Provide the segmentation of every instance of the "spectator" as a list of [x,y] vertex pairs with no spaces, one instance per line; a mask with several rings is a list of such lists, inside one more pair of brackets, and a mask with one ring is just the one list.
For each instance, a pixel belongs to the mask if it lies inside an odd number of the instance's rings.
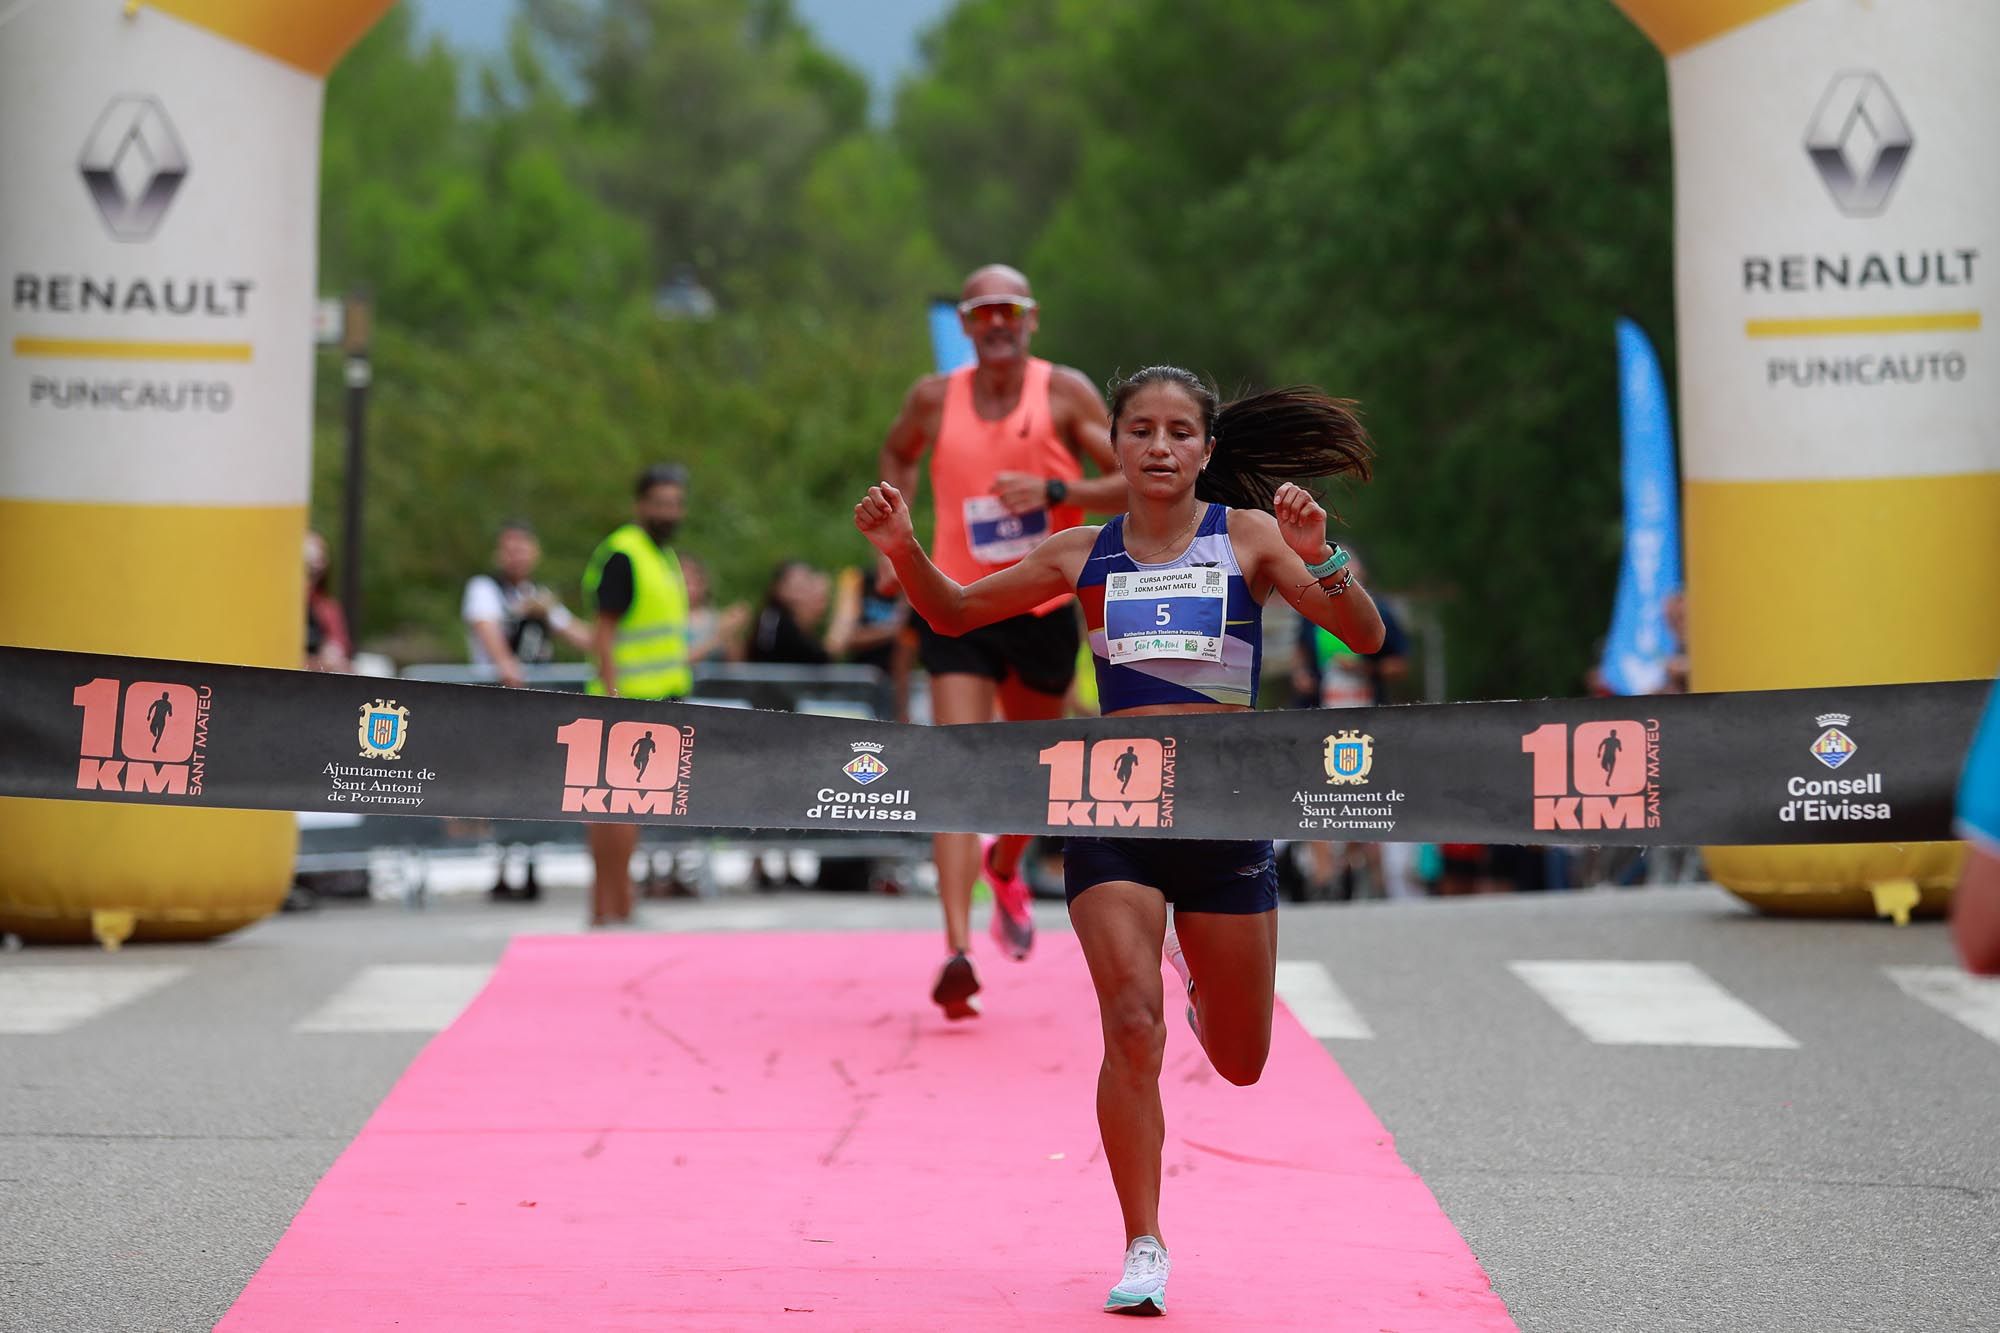
[[[461,619],[466,629],[470,661],[476,666],[492,669],[503,686],[518,688],[525,684],[524,664],[547,662],[554,654],[553,638],[559,636],[581,651],[590,649],[590,635],[552,591],[532,581],[542,555],[538,538],[529,523],[512,519],[498,529],[491,571],[475,575],[467,581],[461,600]],[[506,882],[512,848],[503,845],[495,883],[488,895],[496,900],[538,901],[540,892],[532,848],[523,848],[524,878],[518,890]]]
[[559,636],[581,652],[588,652],[593,640],[552,591],[531,581],[542,556],[534,530],[523,521],[510,521],[499,528],[491,572],[474,575],[465,585],[461,608],[472,663],[494,669],[503,686],[519,687],[525,683],[524,664],[546,662],[554,655],[553,637]]
[[910,604],[900,590],[885,592],[879,580],[871,575],[865,577],[858,571],[843,571],[843,583],[851,576],[856,580],[859,591],[857,623],[847,645],[847,659],[853,663],[873,666],[894,677],[910,621]]
[[1686,619],[1686,597],[1684,591],[1676,591],[1668,596],[1663,603],[1663,615],[1675,641],[1676,651],[1668,659],[1666,665],[1666,681],[1661,693],[1687,693],[1691,688],[1691,676]]
[[[592,651],[595,674],[586,689],[594,695],[653,700],[685,698],[693,683],[688,657],[688,598],[681,568],[671,544],[687,509],[687,472],[677,464],[657,464],[644,469],[636,482],[633,520],[610,533],[594,551],[584,574],[584,591],[594,619]],[[629,922],[633,911],[632,857],[638,846],[639,827],[635,823],[592,823],[586,826],[595,868],[590,922],[593,926]]]
[[[1294,650],[1294,707],[1356,707],[1389,704],[1393,687],[1408,676],[1408,638],[1386,599],[1378,599],[1386,636],[1380,649],[1370,654],[1356,654],[1333,635],[1300,616]],[[1360,555],[1349,550],[1356,579],[1364,580],[1368,577]]]
[[691,645],[689,655],[692,663],[714,660],[739,661],[743,655],[742,632],[748,622],[748,608],[738,602],[718,612],[711,604],[711,586],[706,563],[693,555],[684,554],[679,557],[688,596]]
[[848,644],[847,660],[854,664],[872,666],[883,673],[887,681],[888,716],[905,723],[910,720],[909,697],[911,676],[916,664],[920,644],[907,599],[893,582],[883,583],[872,568],[856,573],[859,580],[859,607],[857,624]]
[[828,576],[801,559],[782,560],[773,572],[758,616],[749,655],[751,661],[825,666],[846,652],[860,615],[860,575],[855,569],[844,571],[837,601],[823,634],[818,630],[832,600],[833,582]]
[[1496,876],[1491,848],[1478,844],[1444,843],[1437,847],[1441,855],[1438,880],[1435,891],[1439,896],[1457,896],[1503,892],[1509,886]]
[[306,610],[304,669],[328,672],[348,672],[352,670],[353,645],[342,608],[327,590],[329,559],[325,538],[310,529],[304,539]]

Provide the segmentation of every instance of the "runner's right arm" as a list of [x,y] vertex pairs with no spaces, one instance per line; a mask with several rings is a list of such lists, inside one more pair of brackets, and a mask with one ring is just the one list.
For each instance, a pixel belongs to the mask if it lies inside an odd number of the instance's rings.
[[878,460],[878,476],[905,496],[915,496],[918,480],[918,466],[926,450],[934,443],[940,425],[948,377],[940,374],[926,375],[911,386],[884,442]]
[[1053,598],[1070,593],[1099,531],[1093,527],[1067,529],[1046,539],[1015,564],[963,587],[937,568],[916,539],[907,502],[898,490],[885,482],[872,487],[855,509],[856,526],[890,561],[914,609],[940,634],[953,636],[1031,610]]

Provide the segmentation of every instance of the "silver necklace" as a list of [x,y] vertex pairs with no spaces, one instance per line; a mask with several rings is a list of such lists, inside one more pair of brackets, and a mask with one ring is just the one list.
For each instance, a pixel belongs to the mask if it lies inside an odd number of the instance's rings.
[[1150,556],[1156,556],[1177,545],[1197,526],[1206,509],[1204,505],[1197,509],[1188,524],[1171,539],[1151,551],[1149,556],[1144,557],[1133,554],[1128,543],[1127,554],[1141,563],[1156,563]]

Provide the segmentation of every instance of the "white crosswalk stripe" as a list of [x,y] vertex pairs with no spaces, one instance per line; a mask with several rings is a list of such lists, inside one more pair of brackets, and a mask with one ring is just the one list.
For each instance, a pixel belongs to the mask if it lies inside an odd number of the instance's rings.
[[190,970],[186,967],[161,965],[100,966],[84,965],[32,965],[0,969],[0,1035],[45,1035],[63,1032],[142,997],[181,978]]
[[[1507,969],[1592,1042],[1602,1045],[1793,1050],[1800,1045],[1791,1035],[1689,961],[1512,960]],[[496,964],[399,963],[361,967],[291,1030],[302,1034],[435,1033],[450,1025],[488,982]],[[194,968],[182,965],[142,965],[105,962],[0,967],[0,1035],[60,1035],[187,978]],[[1360,1006],[1319,961],[1288,959],[1276,963],[1276,993],[1311,1036],[1324,1040],[1375,1040],[1377,1034]],[[1972,978],[1954,966],[1883,966],[1880,973],[1911,998],[2000,1046],[2000,979]],[[673,922],[681,930],[757,930],[782,925],[783,912],[773,903],[715,905]],[[523,918],[521,924],[547,931],[555,921]]]
[[1372,1029],[1333,980],[1325,965],[1312,961],[1279,960],[1276,965],[1275,979],[1277,994],[1311,1036],[1321,1039],[1371,1039],[1374,1035]]
[[1789,1049],[1798,1045],[1792,1037],[1690,963],[1661,961],[1515,961],[1508,967],[1593,1042],[1605,1044]]
[[1908,995],[1964,1024],[1990,1041],[2000,1043],[2000,978],[1973,977],[1953,966],[1902,966],[1883,968],[1884,974]]
[[493,970],[493,964],[381,964],[367,967],[294,1028],[301,1033],[384,1033],[437,1032],[449,1025],[482,989]]

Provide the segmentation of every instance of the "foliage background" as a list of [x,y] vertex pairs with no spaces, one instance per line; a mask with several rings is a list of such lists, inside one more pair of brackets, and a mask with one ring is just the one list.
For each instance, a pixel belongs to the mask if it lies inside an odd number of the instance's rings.
[[[572,595],[589,548],[627,513],[629,479],[644,462],[673,456],[695,470],[688,546],[710,560],[724,598],[754,598],[781,555],[845,565],[865,556],[847,516],[904,389],[930,366],[923,303],[990,259],[1025,266],[1045,307],[1037,351],[1099,380],[1163,359],[1200,369],[1224,388],[1308,380],[1362,400],[1381,449],[1376,482],[1334,499],[1369,555],[1374,581],[1433,607],[1447,630],[1454,698],[1574,693],[1608,616],[1620,538],[1613,317],[1628,312],[1653,334],[1672,373],[1670,152],[1663,67],[1649,43],[1608,4],[1550,0],[1276,0],[1195,6],[1165,0],[962,0],[928,34],[886,126],[869,123],[864,79],[815,43],[786,0],[528,0],[503,58],[474,69],[392,10],[328,82],[321,211],[322,289],[368,288],[379,310],[369,431],[363,638],[408,658],[457,653],[456,599],[503,517],[529,516],[543,533],[546,581]],[[327,356],[320,380],[314,520],[335,535],[343,483],[340,371]],[[707,321],[659,318],[653,293],[674,277],[699,279],[719,305]]]

